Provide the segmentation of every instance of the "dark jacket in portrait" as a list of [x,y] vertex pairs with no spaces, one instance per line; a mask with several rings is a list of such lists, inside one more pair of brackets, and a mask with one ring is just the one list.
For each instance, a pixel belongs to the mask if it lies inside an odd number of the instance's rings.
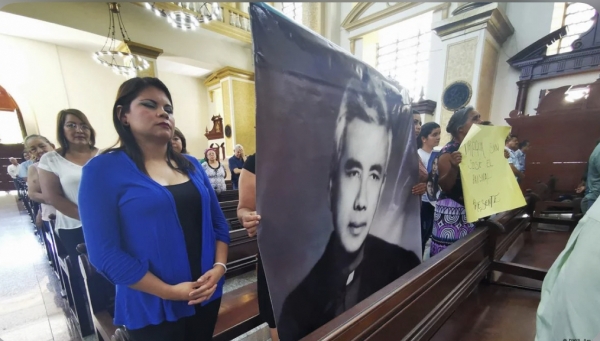
[[309,334],[364,299],[381,289],[413,268],[420,264],[420,259],[412,252],[371,235],[367,237],[361,250],[353,254],[349,254],[343,249],[334,233],[330,239],[324,253],[309,273],[303,280],[288,296],[284,302],[278,323],[278,330],[281,341],[296,341]]

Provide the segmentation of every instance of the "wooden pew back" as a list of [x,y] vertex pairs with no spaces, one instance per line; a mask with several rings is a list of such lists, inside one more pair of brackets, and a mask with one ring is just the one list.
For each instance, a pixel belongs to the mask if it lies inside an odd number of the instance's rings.
[[494,256],[495,244],[495,235],[502,231],[502,226],[492,221],[481,222],[473,233],[453,244],[436,256],[429,259],[373,295],[345,312],[303,339],[305,341],[328,340],[428,340],[453,311],[472,291],[488,273]]
[[227,190],[217,194],[217,197],[220,203],[221,202],[232,201],[239,200],[239,194],[238,190]]

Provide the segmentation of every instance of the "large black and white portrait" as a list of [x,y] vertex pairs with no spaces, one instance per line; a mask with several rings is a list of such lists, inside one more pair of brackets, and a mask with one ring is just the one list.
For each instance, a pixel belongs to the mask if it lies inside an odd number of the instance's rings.
[[286,18],[266,4],[251,4],[256,76],[257,122],[257,209],[262,218],[259,228],[259,245],[281,341],[299,340],[400,277],[420,263],[420,198],[411,194],[411,189],[418,181],[418,160],[408,93],[371,68],[321,37]]

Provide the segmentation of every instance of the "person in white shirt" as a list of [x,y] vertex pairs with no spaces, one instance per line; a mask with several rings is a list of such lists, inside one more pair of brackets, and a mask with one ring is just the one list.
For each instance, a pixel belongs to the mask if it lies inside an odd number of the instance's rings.
[[[41,207],[40,217],[45,231],[49,231],[51,227],[50,222],[50,215],[56,215],[56,211],[55,208],[47,203],[43,196],[39,182],[38,161],[29,167],[27,179],[28,193],[29,198],[35,202],[40,203]],[[46,137],[39,135],[31,135],[25,138],[24,142],[25,148],[30,151],[31,159],[40,160],[43,155],[49,152],[54,151],[55,147]]]
[[8,159],[11,164],[7,167],[7,172],[12,179],[13,179],[13,183],[18,194],[19,192],[19,186],[17,181],[15,181],[18,175],[19,170],[19,166],[18,161],[14,158],[12,157]]
[[19,165],[16,159],[12,157],[8,159],[11,164],[7,167],[7,173],[12,177],[10,178],[14,179],[17,177],[18,173]]
[[22,179],[26,181],[27,177],[28,168],[34,163],[34,161],[30,159],[30,156],[28,151],[24,150],[23,153],[23,157],[25,161],[20,164],[18,168],[18,172],[17,176]]
[[[440,142],[441,130],[440,125],[432,121],[424,124],[421,128],[417,138],[418,153],[424,166],[428,167],[432,153],[434,148],[438,146]],[[434,207],[430,201],[427,193],[422,195],[421,218],[422,252],[424,252],[427,240],[430,238],[433,227]]]
[[[84,243],[84,237],[78,209],[78,195],[83,166],[99,152],[95,145],[95,132],[84,113],[76,109],[66,109],[59,112],[57,119],[57,138],[60,148],[55,151],[48,152],[42,156],[38,165],[39,179],[42,193],[47,204],[51,205],[57,210],[55,227],[60,241],[64,246],[72,261],[77,265],[78,253],[76,249],[78,244]],[[85,293],[81,290],[84,286],[79,267],[74,265],[73,272],[70,276],[74,296],[82,334],[90,332],[91,328],[85,304]]]

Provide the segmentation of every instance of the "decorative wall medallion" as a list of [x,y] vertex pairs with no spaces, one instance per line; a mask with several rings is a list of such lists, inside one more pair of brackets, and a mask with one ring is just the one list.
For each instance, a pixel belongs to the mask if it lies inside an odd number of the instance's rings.
[[226,125],[225,128],[225,136],[228,138],[230,138],[232,134],[232,130],[230,125]]
[[472,94],[472,89],[470,85],[466,82],[462,81],[456,81],[448,86],[444,91],[442,101],[444,108],[450,111],[454,111],[462,107],[466,106],[469,102],[471,98]]

